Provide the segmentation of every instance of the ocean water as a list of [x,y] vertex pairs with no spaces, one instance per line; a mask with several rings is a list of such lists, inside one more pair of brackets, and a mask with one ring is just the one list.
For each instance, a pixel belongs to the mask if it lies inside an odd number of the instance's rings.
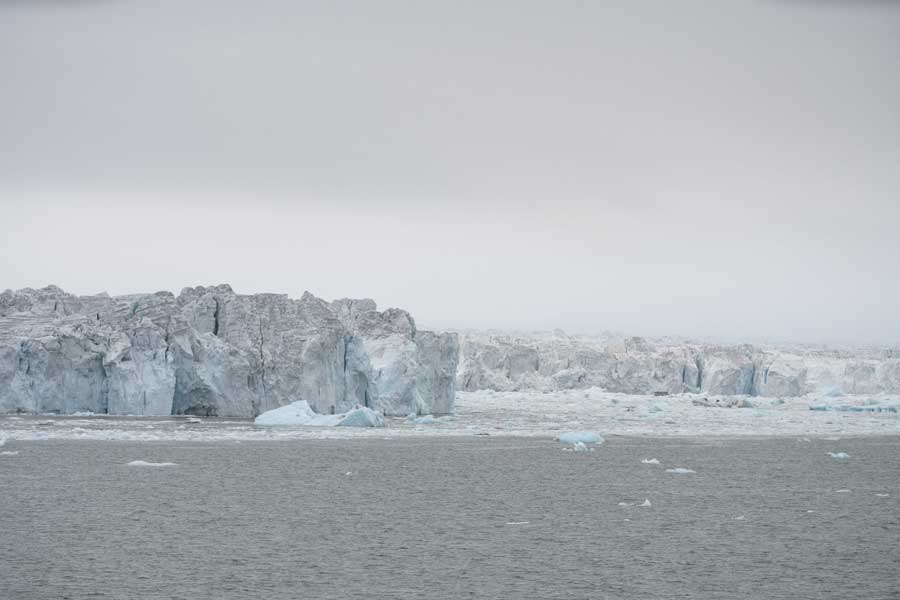
[[[846,438],[646,438],[611,436],[592,452],[567,452],[559,442],[533,437],[485,437],[189,442],[152,442],[52,440],[7,442],[0,457],[0,599],[57,599],[518,598],[668,599],[679,598],[900,598],[900,438],[895,436]],[[168,467],[129,466],[132,461],[177,463]],[[675,466],[695,470],[691,475],[665,472]],[[828,452],[847,452],[849,459],[834,459]],[[657,458],[660,465],[642,464],[644,458]]]

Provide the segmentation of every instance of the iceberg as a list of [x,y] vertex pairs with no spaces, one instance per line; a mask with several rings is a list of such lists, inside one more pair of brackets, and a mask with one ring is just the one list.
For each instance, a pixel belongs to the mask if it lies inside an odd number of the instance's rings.
[[0,451],[0,456],[15,456],[19,454],[19,451],[2,451],[1,453]]
[[641,463],[644,464],[652,464],[656,465],[661,464],[659,460],[655,458],[651,458],[649,459],[642,459]]
[[570,450],[573,452],[593,452],[594,450],[593,448],[589,448],[585,446],[584,442],[575,442],[571,448],[563,448],[563,450]]
[[639,505],[642,507],[651,507],[652,505],[649,499],[645,499],[643,503]]
[[436,420],[433,415],[428,415],[418,416],[414,413],[412,413],[406,417],[406,422],[422,425],[427,425],[434,424]]
[[570,444],[583,443],[581,444],[598,443],[602,443],[603,439],[600,435],[594,432],[584,431],[565,432],[557,438],[559,442]]
[[278,426],[337,426],[346,415],[320,415],[314,412],[306,401],[302,400],[262,413],[254,421],[255,425]]
[[681,474],[691,474],[695,473],[695,471],[687,468],[679,467],[670,469],[666,469],[666,473]]
[[384,417],[367,407],[359,407],[346,413],[337,424],[337,426],[346,427],[384,427],[385,424]]
[[127,466],[140,467],[164,467],[177,466],[177,463],[167,462],[160,462],[160,463],[141,461],[143,460],[130,461],[132,462],[127,463]]
[[829,456],[836,459],[845,459],[850,458],[850,455],[845,452],[828,452]]

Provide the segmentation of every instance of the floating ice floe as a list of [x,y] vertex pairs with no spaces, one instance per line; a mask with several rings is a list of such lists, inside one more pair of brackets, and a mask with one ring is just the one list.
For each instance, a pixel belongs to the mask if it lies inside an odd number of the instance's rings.
[[347,412],[333,415],[321,415],[314,412],[306,401],[298,401],[264,413],[255,418],[254,423],[258,425],[275,426],[298,426],[331,427],[335,426],[350,427],[384,427],[384,420],[383,416],[366,407],[357,408]]
[[428,415],[418,416],[414,413],[412,413],[407,416],[406,421],[412,423],[420,425],[429,425],[435,423],[436,419],[432,415]]
[[744,515],[741,515],[734,517],[733,520],[745,520],[745,516]]
[[560,434],[557,438],[559,442],[570,444],[583,443],[581,444],[598,443],[603,443],[603,438],[595,432],[587,431],[573,431]]
[[692,474],[696,471],[686,468],[680,467],[675,467],[677,468],[666,469],[666,473],[681,474]]
[[834,493],[851,493],[851,490],[849,489],[839,489],[834,491],[836,492]]
[[336,426],[343,427],[384,427],[385,423],[382,415],[367,407],[359,407],[346,413]]
[[890,496],[890,494],[886,493],[875,493],[876,497],[885,498]]
[[514,522],[507,522],[506,525],[512,526],[529,524],[529,521],[518,521]]
[[2,451],[1,453],[0,451],[0,456],[15,456],[19,454],[19,451]]
[[639,505],[642,507],[651,507],[652,505],[648,498],[647,500],[646,497],[644,501],[642,504]]
[[621,502],[620,501],[617,505],[621,507],[628,507],[633,506],[633,503]]
[[661,464],[659,460],[655,458],[650,458],[648,459],[642,459],[641,462],[643,464],[651,464],[656,465]]
[[808,410],[815,411],[855,412],[864,413],[898,413],[898,408],[895,406],[879,406],[867,405],[863,406],[851,405],[842,405],[838,406],[830,405],[811,405]]
[[166,467],[177,466],[177,463],[167,462],[159,462],[161,463],[149,462],[140,460],[132,461],[128,463],[127,462],[127,466],[138,467]]
[[589,447],[581,441],[576,441],[571,448],[563,448],[564,451],[585,452],[593,452],[594,448]]
[[836,459],[844,459],[851,458],[849,454],[845,452],[828,452],[829,456]]

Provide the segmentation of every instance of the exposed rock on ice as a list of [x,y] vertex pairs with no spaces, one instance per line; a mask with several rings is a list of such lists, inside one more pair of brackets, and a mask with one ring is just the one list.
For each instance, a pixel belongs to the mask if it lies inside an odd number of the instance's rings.
[[316,412],[329,415],[362,405],[382,414],[399,416],[410,412],[443,414],[452,411],[458,350],[457,334],[419,331],[407,312],[393,308],[380,313],[372,300],[340,300],[330,304],[306,292],[298,301],[281,294],[238,295],[227,285],[184,289],[177,297],[169,292],[113,297],[107,295],[75,296],[53,286],[0,293],[0,412],[177,415],[252,417],[302,398]]
[[602,443],[603,441],[602,437],[597,433],[588,431],[574,431],[565,433],[558,435],[558,441],[569,444],[575,444],[579,443],[586,444]]

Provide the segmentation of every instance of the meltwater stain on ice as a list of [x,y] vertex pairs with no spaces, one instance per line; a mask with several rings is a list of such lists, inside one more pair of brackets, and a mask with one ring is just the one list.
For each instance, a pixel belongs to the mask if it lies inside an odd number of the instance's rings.
[[127,462],[127,466],[138,467],[166,467],[177,466],[177,463],[167,462],[159,462],[161,463],[149,462],[140,460],[132,461],[128,463]]

